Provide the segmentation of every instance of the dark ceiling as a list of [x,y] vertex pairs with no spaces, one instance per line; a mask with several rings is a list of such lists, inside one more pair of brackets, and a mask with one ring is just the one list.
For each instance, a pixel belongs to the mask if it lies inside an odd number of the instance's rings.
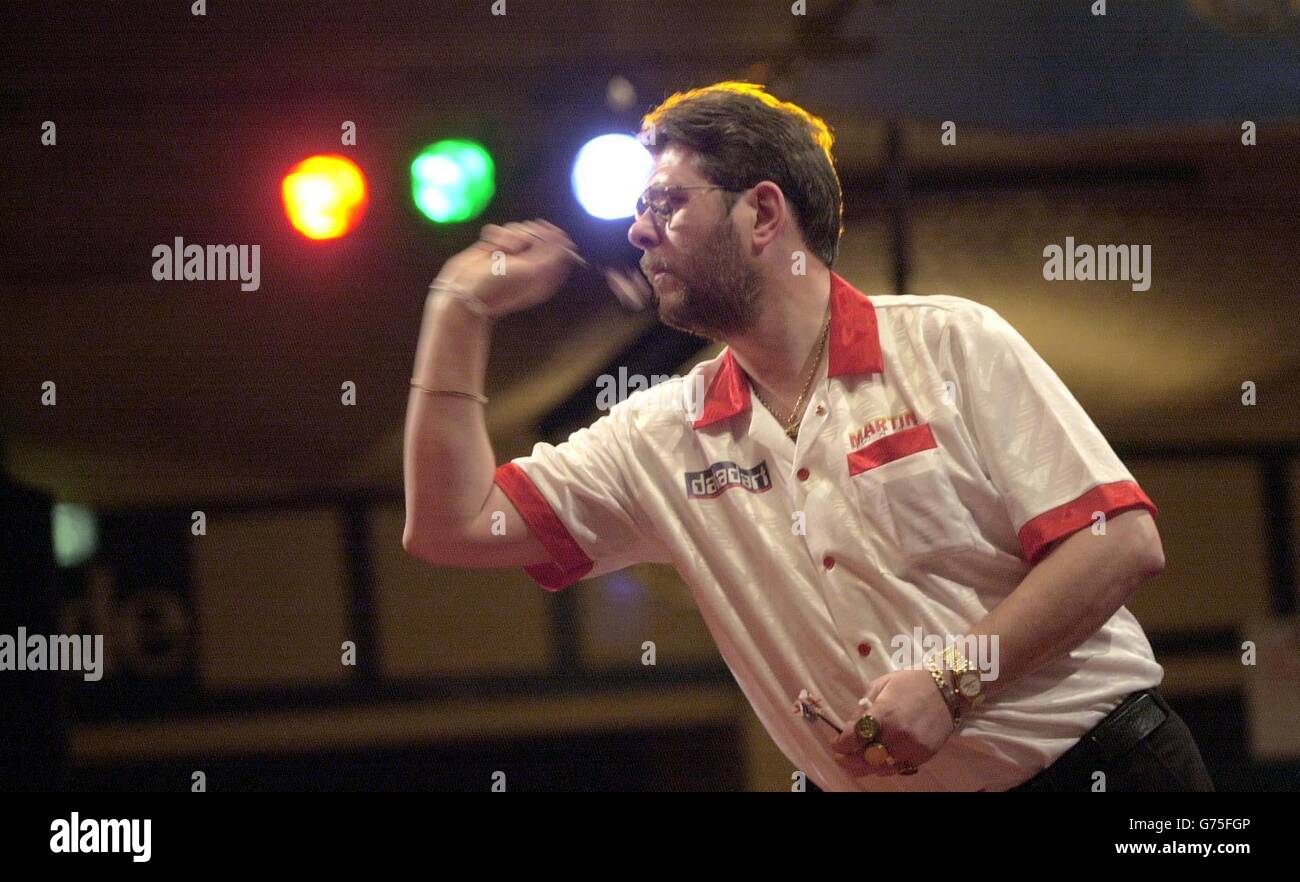
[[[490,2],[212,2],[200,18],[184,2],[20,3],[0,7],[4,46],[3,194],[3,432],[9,471],[69,499],[109,505],[187,498],[309,492],[336,485],[401,487],[401,425],[424,288],[443,260],[475,237],[479,223],[544,215],[565,227],[594,256],[631,260],[623,226],[584,219],[567,192],[568,159],[589,135],[634,127],[639,114],[674,90],[727,78],[753,78],[826,118],[834,128],[849,221],[839,270],[870,293],[893,292],[894,206],[905,211],[911,292],[967,295],[1000,308],[1057,368],[1099,422],[1133,444],[1300,442],[1294,395],[1300,352],[1295,345],[1300,126],[1300,40],[1291,21],[1232,16],[1214,2],[1111,3],[1106,16],[1091,16],[1088,3],[815,3],[797,17],[788,2],[506,2],[506,16],[492,16]],[[595,375],[617,363],[648,373],[682,368],[693,347],[620,310],[596,280],[578,274],[555,301],[499,325],[489,374],[490,423],[500,459],[585,418],[580,404]],[[346,149],[371,177],[372,205],[359,232],[335,244],[308,243],[287,229],[277,198],[280,175],[306,153],[338,150],[341,121],[357,123],[358,145]],[[404,168],[420,145],[453,133],[485,140],[499,161],[497,198],[480,222],[437,230],[415,216],[405,189]],[[1089,231],[1153,243],[1162,275],[1146,297],[1047,288],[1039,273],[1043,242]],[[179,236],[192,243],[259,243],[262,287],[251,293],[232,283],[153,282],[151,248]],[[1243,379],[1266,383],[1272,393],[1244,431],[1231,414]],[[627,77],[638,93],[631,109],[610,110],[604,96],[611,76]],[[1244,151],[1238,134],[1244,119],[1260,127],[1259,145]],[[958,147],[939,145],[937,125],[957,121]],[[357,383],[358,406],[340,405],[340,384]],[[40,145],[45,120],[57,123],[58,146]],[[58,405],[41,405],[43,382],[57,383]]]

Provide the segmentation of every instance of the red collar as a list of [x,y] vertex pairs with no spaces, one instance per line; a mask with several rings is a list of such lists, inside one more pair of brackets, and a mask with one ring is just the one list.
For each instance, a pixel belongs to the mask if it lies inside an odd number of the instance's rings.
[[[883,372],[883,355],[880,345],[876,311],[868,298],[835,272],[831,270],[829,353],[828,378],[849,374]],[[750,388],[746,375],[735,359],[731,349],[724,349],[722,364],[709,387],[700,417],[693,422],[693,428],[698,429],[747,410],[751,407]]]

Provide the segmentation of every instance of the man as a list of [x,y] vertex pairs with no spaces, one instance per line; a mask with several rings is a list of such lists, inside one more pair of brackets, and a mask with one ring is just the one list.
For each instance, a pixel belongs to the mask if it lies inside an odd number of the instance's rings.
[[589,427],[495,469],[480,404],[490,320],[552,297],[567,273],[569,237],[546,221],[484,226],[480,242],[446,262],[425,309],[406,426],[406,550],[424,560],[455,567],[519,565],[550,591],[645,560],[672,563],[690,587],[719,650],[775,743],[815,785],[834,790],[1212,789],[1190,733],[1155,690],[1163,675],[1140,626],[1122,604],[1164,565],[1153,505],[1060,380],[1016,331],[991,308],[954,296],[865,296],[832,270],[842,226],[841,194],[824,122],[750,84],[722,83],[673,96],[644,118],[657,163],[628,235],[639,249],[664,323],[728,344],[722,354],[680,377],[634,394]]

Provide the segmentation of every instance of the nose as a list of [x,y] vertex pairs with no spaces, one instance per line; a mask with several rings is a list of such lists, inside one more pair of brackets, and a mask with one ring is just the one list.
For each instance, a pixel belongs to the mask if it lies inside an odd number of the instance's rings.
[[657,228],[653,218],[653,213],[647,209],[636,216],[628,231],[628,240],[635,247],[643,251],[653,248],[659,241]]

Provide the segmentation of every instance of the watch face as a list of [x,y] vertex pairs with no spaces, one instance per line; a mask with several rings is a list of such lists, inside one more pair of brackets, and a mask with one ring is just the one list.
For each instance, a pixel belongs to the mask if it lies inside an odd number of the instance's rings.
[[960,676],[959,688],[963,694],[969,698],[979,694],[981,690],[981,685],[978,674],[971,673],[967,673]]
[[874,718],[868,715],[859,719],[855,725],[856,732],[864,741],[869,742],[874,741],[878,733],[878,726]]

